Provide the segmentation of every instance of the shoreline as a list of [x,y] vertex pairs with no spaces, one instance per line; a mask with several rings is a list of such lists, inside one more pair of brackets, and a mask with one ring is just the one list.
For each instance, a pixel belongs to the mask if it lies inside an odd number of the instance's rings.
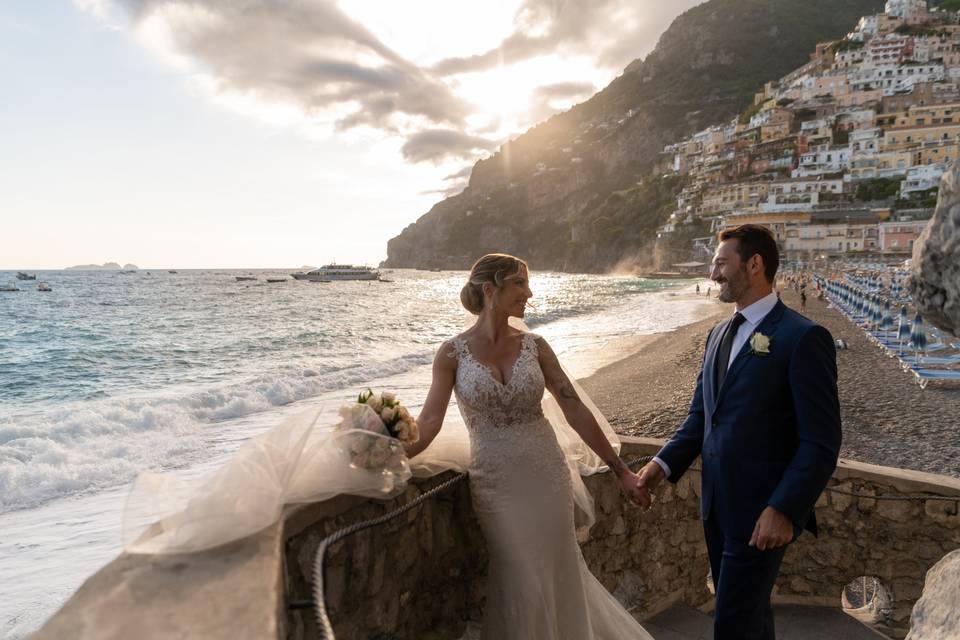
[[[848,343],[849,349],[837,353],[838,377],[843,433],[840,458],[884,466],[915,470],[960,478],[960,440],[956,432],[957,417],[960,413],[960,388],[930,385],[924,390],[858,328],[824,302],[810,296],[805,315]],[[686,416],[702,360],[705,340],[711,327],[732,311],[732,305],[717,303],[715,312],[698,321],[671,331],[644,337],[635,343],[637,348],[618,360],[579,381],[619,435],[670,438]],[[785,286],[781,290],[783,302],[795,310],[799,308],[799,296]]]
[[622,358],[599,369],[589,376],[579,381],[617,433],[623,435],[668,438],[673,434],[687,412],[702,359],[706,338],[710,329],[727,315],[730,308],[713,298],[714,305],[701,319],[667,332],[638,337],[633,344],[636,348]]

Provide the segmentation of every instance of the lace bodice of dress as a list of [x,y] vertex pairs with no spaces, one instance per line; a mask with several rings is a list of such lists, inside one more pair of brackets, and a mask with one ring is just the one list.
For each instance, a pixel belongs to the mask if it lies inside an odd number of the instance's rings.
[[545,386],[544,378],[538,361],[537,334],[524,333],[520,353],[505,384],[496,380],[489,368],[474,358],[464,337],[453,338],[454,354],[458,359],[455,386],[455,393],[462,416],[472,436],[490,430],[501,430],[532,422],[543,417],[541,402]]

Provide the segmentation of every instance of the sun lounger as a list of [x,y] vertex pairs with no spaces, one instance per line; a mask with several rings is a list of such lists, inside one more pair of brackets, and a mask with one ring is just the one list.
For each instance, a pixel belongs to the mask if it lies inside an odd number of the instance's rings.
[[960,371],[943,369],[928,369],[913,368],[909,369],[914,373],[917,382],[923,390],[931,380],[941,380],[960,381]]
[[914,355],[908,356],[898,356],[905,369],[917,367],[940,367],[956,365],[960,364],[960,354],[955,354],[950,356],[922,356],[918,357]]

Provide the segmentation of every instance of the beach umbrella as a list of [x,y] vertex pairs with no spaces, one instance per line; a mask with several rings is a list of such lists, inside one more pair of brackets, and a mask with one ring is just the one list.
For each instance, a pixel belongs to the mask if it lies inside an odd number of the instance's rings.
[[906,343],[909,338],[911,333],[907,307],[902,305],[899,315],[898,324],[897,339],[902,343]]
[[889,300],[884,300],[881,322],[881,329],[888,334],[893,327],[894,322],[891,310],[891,306]]
[[911,328],[910,344],[917,353],[925,351],[927,344],[927,338],[926,333],[921,315],[917,313],[913,321]]

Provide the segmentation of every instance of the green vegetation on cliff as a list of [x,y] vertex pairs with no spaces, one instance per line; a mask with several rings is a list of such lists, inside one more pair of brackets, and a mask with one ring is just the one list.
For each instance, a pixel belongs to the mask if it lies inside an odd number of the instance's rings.
[[[389,242],[386,267],[469,267],[470,259],[488,250],[515,251],[534,261],[538,268],[578,271],[604,271],[648,253],[657,227],[668,219],[671,206],[661,197],[677,187],[649,174],[662,158],[663,147],[707,126],[723,123],[748,109],[765,82],[778,79],[804,64],[818,43],[841,39],[863,15],[883,11],[884,0],[710,0],[680,15],[663,35],[654,51],[645,60],[632,62],[621,76],[589,100],[540,124],[504,146],[492,157],[475,164],[469,186],[463,193],[443,201]],[[626,203],[638,204],[641,197],[650,200],[631,210]]]

